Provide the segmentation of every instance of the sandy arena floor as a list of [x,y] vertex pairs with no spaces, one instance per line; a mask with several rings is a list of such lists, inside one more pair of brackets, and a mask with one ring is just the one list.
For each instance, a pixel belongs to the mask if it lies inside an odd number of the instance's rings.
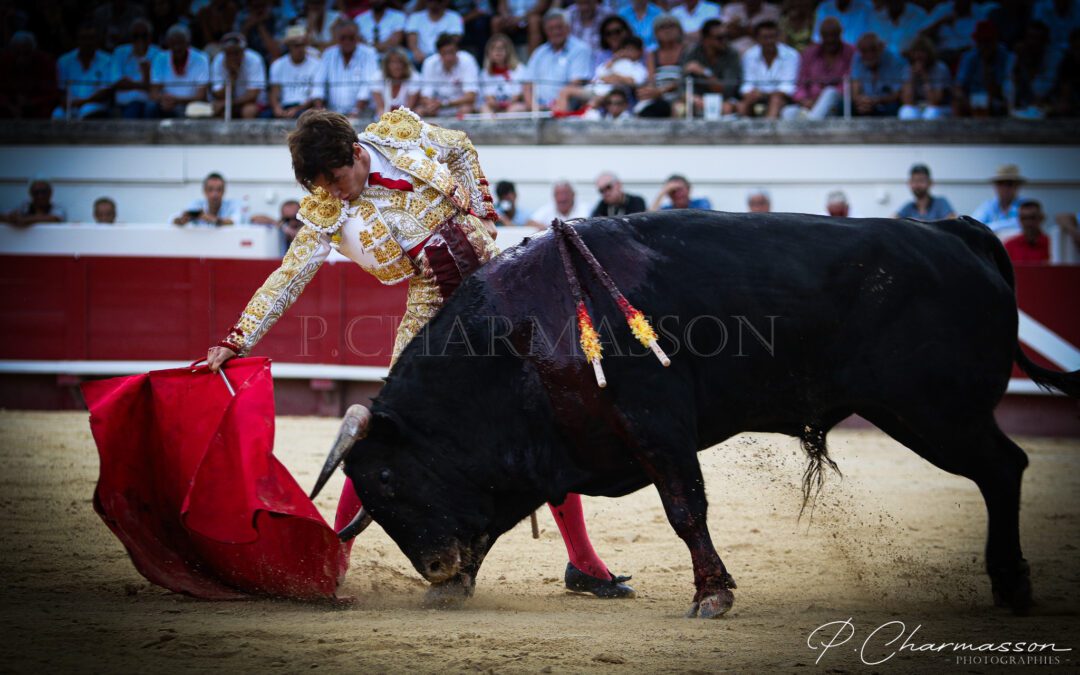
[[[26,672],[329,672],[657,673],[850,671],[864,669],[858,649],[874,629],[888,622],[903,622],[912,643],[1035,641],[1070,650],[1043,657],[1074,671],[1080,663],[1080,443],[1074,440],[1018,439],[1030,456],[1021,511],[1022,537],[1039,605],[1032,617],[1018,618],[992,607],[988,579],[983,572],[985,509],[975,484],[939,471],[880,433],[841,431],[830,436],[832,454],[844,472],[843,481],[831,474],[811,522],[797,520],[803,458],[795,440],[769,435],[741,436],[700,455],[712,504],[709,519],[714,542],[739,585],[734,610],[721,620],[683,619],[693,592],[689,554],[667,524],[654,489],[646,489],[620,500],[585,499],[595,545],[615,572],[634,574],[635,601],[607,601],[566,593],[561,584],[565,553],[549,513],[540,512],[541,539],[533,540],[526,521],[499,540],[481,571],[476,597],[459,610],[427,610],[419,607],[426,585],[376,524],[360,537],[343,593],[356,597],[355,604],[337,607],[280,601],[205,602],[173,594],[145,582],[90,505],[99,463],[84,413],[0,412],[3,530],[0,670]],[[277,454],[305,487],[312,483],[337,422],[321,418],[279,418]],[[901,650],[877,670],[990,672],[1016,668],[977,661],[957,664],[955,655]],[[808,636],[821,625],[850,619],[856,636],[823,654],[807,647]],[[874,662],[896,651],[897,623],[871,637],[864,658]],[[324,515],[332,514],[341,474],[318,501]],[[817,632],[818,643],[840,632],[836,626]]]

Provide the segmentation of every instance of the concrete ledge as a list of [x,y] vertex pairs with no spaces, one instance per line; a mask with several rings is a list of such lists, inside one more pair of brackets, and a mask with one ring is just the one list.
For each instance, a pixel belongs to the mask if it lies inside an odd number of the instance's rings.
[[[892,118],[812,121],[789,121],[741,120],[718,122],[675,120],[630,120],[618,123],[574,120],[440,120],[445,126],[466,131],[477,145],[723,145],[870,144],[902,145],[909,144],[1080,145],[1080,120],[971,119],[928,121],[901,121]],[[77,122],[13,120],[0,127],[0,145],[281,145],[294,122],[274,120],[224,121],[192,120],[113,120]]]

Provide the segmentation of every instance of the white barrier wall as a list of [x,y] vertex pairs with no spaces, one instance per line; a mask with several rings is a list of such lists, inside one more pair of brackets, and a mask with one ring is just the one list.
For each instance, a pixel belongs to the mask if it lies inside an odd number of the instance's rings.
[[[987,180],[1002,163],[1017,163],[1029,181],[1022,194],[1041,200],[1050,217],[1060,211],[1080,211],[1080,148],[1043,145],[899,145],[579,146],[557,145],[531,146],[479,146],[482,161],[491,183],[504,179],[516,182],[520,206],[527,212],[537,208],[550,198],[550,184],[563,178],[575,185],[579,197],[591,206],[599,199],[591,180],[603,170],[616,170],[628,190],[650,201],[670,173],[683,173],[693,182],[695,195],[708,197],[717,210],[744,211],[746,190],[761,185],[771,190],[775,211],[823,213],[826,193],[841,188],[848,194],[854,216],[891,216],[910,196],[906,185],[907,171],[914,162],[927,163],[934,173],[935,193],[947,196],[960,213],[968,213],[993,194]],[[27,179],[39,175],[54,182],[54,198],[66,208],[71,221],[91,221],[91,204],[98,196],[110,196],[118,203],[119,218],[125,222],[166,222],[201,194],[201,180],[206,174],[217,170],[229,180],[226,197],[248,200],[250,212],[276,215],[281,201],[301,195],[292,177],[288,152],[283,146],[240,145],[226,146],[7,146],[0,149],[0,211],[7,211],[26,198]]]

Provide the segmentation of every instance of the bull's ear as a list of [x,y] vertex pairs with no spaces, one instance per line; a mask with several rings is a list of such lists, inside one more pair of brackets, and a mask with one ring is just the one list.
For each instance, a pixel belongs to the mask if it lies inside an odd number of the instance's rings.
[[373,440],[377,440],[384,443],[392,443],[396,441],[400,441],[403,437],[402,431],[404,427],[404,423],[397,414],[392,411],[383,410],[374,413],[369,433],[368,438]]

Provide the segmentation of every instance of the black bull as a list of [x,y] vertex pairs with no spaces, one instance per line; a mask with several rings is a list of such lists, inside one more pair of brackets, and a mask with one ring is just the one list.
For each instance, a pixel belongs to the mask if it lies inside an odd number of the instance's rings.
[[714,617],[731,607],[735,585],[715,549],[706,525],[707,500],[696,453],[743,431],[776,432],[800,438],[811,460],[803,479],[806,494],[819,485],[827,458],[825,433],[855,412],[936,466],[975,481],[985,498],[990,524],[985,558],[996,602],[1023,612],[1032,600],[1028,569],[1021,552],[1018,525],[1019,495],[1027,455],[996,426],[993,409],[1005,393],[1014,359],[1038,382],[1080,395],[1080,373],[1055,373],[1035,366],[1019,349],[1012,269],[1000,243],[988,229],[969,218],[924,224],[906,220],[838,219],[801,215],[670,211],[580,223],[576,229],[629,300],[651,318],[673,363],[665,369],[631,335],[621,312],[576,253],[572,255],[605,347],[606,389],[600,389],[576,342],[574,301],[551,232],[512,248],[471,276],[404,351],[373,404],[369,434],[353,446],[345,466],[369,515],[384,528],[422,575],[443,589],[471,595],[481,562],[497,538],[546,501],[560,503],[568,492],[617,497],[654,484],[670,523],[691,551],[696,589],[691,612]]

